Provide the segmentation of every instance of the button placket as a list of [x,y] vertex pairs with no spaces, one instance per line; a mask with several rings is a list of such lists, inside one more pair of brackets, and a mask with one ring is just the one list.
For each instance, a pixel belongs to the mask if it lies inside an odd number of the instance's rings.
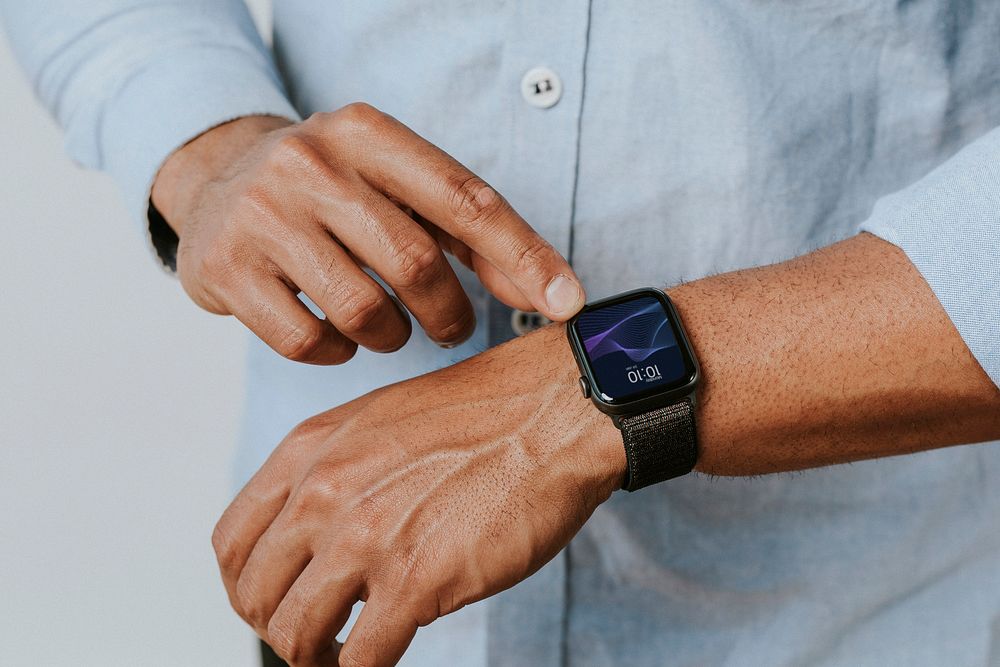
[[[544,3],[514,3],[510,39],[506,42],[508,99],[514,103],[508,128],[510,141],[504,152],[503,184],[512,204],[532,226],[562,254],[568,255],[573,206],[579,128],[590,5],[573,0],[552,0]],[[511,589],[488,600],[489,624],[486,661],[493,667],[564,664],[568,614],[567,580],[568,562],[563,551],[537,573]],[[509,310],[502,322],[491,320],[490,327],[505,328],[513,335]],[[558,38],[536,28],[555,23],[560,26]]]

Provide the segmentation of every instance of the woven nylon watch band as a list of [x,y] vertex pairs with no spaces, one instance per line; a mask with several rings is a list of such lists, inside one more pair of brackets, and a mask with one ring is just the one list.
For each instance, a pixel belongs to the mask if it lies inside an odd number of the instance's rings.
[[622,488],[631,492],[647,486],[689,473],[694,467],[697,457],[697,446],[693,405],[689,398],[674,404],[636,415],[620,417],[618,421],[623,437],[628,466],[628,472]]

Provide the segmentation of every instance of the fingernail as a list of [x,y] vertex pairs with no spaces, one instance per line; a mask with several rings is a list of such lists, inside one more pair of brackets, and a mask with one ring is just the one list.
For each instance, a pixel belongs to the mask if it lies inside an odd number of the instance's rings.
[[582,290],[576,281],[563,274],[558,274],[549,283],[545,291],[546,301],[551,312],[555,315],[563,315],[568,316],[573,314],[582,306],[583,296]]

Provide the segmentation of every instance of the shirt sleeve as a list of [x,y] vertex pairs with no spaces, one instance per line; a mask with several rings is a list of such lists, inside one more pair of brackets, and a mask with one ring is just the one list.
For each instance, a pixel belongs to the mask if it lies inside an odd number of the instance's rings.
[[905,189],[882,198],[876,204],[871,215],[859,228],[896,245],[904,251],[929,284],[973,354],[994,383],[1000,386],[1000,132],[998,128],[970,144],[922,179]]
[[68,154],[83,166],[108,172],[122,188],[130,214],[148,231],[149,194],[155,174],[170,153],[209,128],[239,117],[262,114],[299,118],[284,91],[268,48],[264,45],[242,0],[50,0],[44,3],[0,0],[0,14],[15,54],[29,78],[37,95],[64,130]]

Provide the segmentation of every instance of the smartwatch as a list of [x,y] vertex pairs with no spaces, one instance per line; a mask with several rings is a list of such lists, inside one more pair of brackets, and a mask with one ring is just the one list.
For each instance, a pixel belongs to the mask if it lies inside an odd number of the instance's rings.
[[581,375],[580,384],[584,398],[590,398],[597,408],[609,416],[622,434],[628,466],[623,489],[631,491],[688,473],[694,468],[698,455],[695,422],[695,392],[701,375],[698,364],[677,312],[667,295],[658,289],[645,288],[627,292],[588,304],[567,323],[567,335]]

